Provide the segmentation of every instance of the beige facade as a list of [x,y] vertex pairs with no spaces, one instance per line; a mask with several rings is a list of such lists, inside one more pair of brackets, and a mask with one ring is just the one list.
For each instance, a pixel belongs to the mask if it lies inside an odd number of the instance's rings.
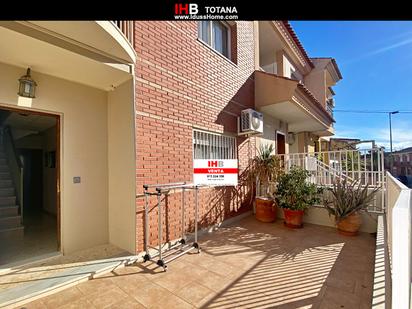
[[[139,95],[135,86],[135,66],[137,57],[132,35],[128,37],[112,22],[104,21],[55,22],[51,21],[0,22],[0,35],[5,44],[0,51],[0,107],[21,111],[51,114],[59,119],[59,130],[56,134],[55,145],[49,144],[45,147],[59,150],[57,171],[44,170],[45,191],[53,190],[53,184],[58,180],[56,191],[48,195],[46,204],[51,204],[55,198],[59,207],[57,211],[47,207],[59,217],[58,238],[60,242],[60,251],[67,253],[101,244],[110,243],[130,252],[136,252],[136,234],[143,229],[136,222],[136,132],[135,95]],[[278,21],[258,21],[250,25],[253,30],[245,42],[254,41],[246,56],[252,58],[250,69],[254,77],[250,103],[264,114],[264,131],[254,144],[273,143],[277,152],[313,152],[318,136],[333,135],[333,117],[325,111],[331,95],[330,87],[340,79],[334,59],[320,60],[310,60],[300,43],[293,37],[287,23]],[[38,85],[35,99],[24,98],[17,95],[18,81],[29,66]],[[160,89],[158,85],[149,81],[146,86]],[[286,145],[283,150],[278,147],[279,140]],[[80,177],[80,183],[75,183],[74,177]],[[25,143],[37,143],[33,139]],[[52,140],[54,133],[49,132]]]
[[316,144],[321,136],[332,136],[334,132],[332,111],[334,106],[332,87],[342,78],[334,58],[309,58],[299,41],[291,35],[293,31],[288,24],[276,21],[259,21],[256,26],[259,34],[259,63],[258,67],[261,72],[256,72],[255,77],[256,82],[255,101],[257,108],[263,113],[288,123],[288,130],[289,136],[288,143],[290,152],[314,152],[317,148]]
[[[10,42],[0,52],[0,107],[16,109],[21,112],[37,112],[55,115],[60,119],[58,146],[60,150],[57,173],[60,180],[58,188],[53,188],[60,208],[57,212],[60,217],[60,232],[57,237],[60,241],[60,249],[64,254],[102,244],[111,243],[130,252],[135,252],[135,163],[134,90],[133,65],[135,54],[133,49],[116,26],[109,22],[1,22],[0,27],[0,34],[3,40]],[[24,98],[17,95],[18,80],[25,72],[29,65],[32,70],[32,76],[38,85],[35,99]],[[74,183],[74,177],[80,177],[80,183]],[[23,52],[31,49],[31,53]]]

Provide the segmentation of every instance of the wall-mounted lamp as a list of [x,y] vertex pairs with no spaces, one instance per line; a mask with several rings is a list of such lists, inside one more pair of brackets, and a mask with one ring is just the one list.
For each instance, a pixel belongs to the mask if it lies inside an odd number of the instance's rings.
[[18,95],[23,97],[34,98],[35,98],[35,91],[37,84],[31,77],[30,72],[30,68],[28,68],[27,71],[26,75],[22,76],[18,81],[19,81],[19,90]]

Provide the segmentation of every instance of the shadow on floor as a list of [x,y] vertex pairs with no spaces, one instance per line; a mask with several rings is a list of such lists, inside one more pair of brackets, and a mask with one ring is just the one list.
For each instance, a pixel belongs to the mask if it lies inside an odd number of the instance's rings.
[[242,265],[247,265],[244,272],[240,274],[227,286],[206,303],[202,308],[358,308],[362,305],[371,306],[374,254],[374,238],[368,234],[362,234],[357,237],[347,237],[337,234],[335,229],[308,224],[301,230],[291,230],[284,227],[281,222],[274,224],[264,224],[249,218],[240,225],[220,231],[219,236],[214,235],[208,238],[202,245],[206,253],[227,263]]

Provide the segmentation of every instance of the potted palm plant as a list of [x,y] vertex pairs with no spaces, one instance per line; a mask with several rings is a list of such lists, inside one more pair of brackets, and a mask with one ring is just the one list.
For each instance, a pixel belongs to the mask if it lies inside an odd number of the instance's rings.
[[250,181],[252,186],[256,185],[255,210],[255,216],[257,220],[264,222],[272,222],[276,220],[277,207],[272,193],[275,191],[276,183],[279,176],[283,171],[281,167],[279,158],[274,153],[274,148],[272,144],[262,144],[257,151],[257,156],[252,161],[250,167]]
[[309,171],[295,166],[287,173],[280,176],[277,189],[276,198],[279,207],[283,208],[284,214],[285,226],[292,228],[301,228],[303,225],[303,219],[304,211],[311,206],[313,206],[316,202],[320,201],[319,196],[320,191],[315,184],[307,182],[307,179],[310,175]]
[[371,191],[368,185],[362,186],[361,182],[350,182],[345,178],[342,180],[338,180],[333,183],[333,187],[328,190],[330,192],[329,197],[325,197],[323,203],[330,216],[334,215],[338,233],[349,236],[353,236],[357,235],[362,223],[360,213],[362,211],[367,211],[367,208],[373,200],[373,199],[379,188],[376,188]]

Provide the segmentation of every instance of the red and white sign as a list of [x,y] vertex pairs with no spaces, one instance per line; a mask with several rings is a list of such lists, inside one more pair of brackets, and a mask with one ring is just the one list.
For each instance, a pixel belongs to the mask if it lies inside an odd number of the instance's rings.
[[194,185],[202,185],[225,186],[238,186],[238,159],[228,159],[224,160],[214,159],[207,160],[201,159],[194,159],[194,168],[193,175]]

